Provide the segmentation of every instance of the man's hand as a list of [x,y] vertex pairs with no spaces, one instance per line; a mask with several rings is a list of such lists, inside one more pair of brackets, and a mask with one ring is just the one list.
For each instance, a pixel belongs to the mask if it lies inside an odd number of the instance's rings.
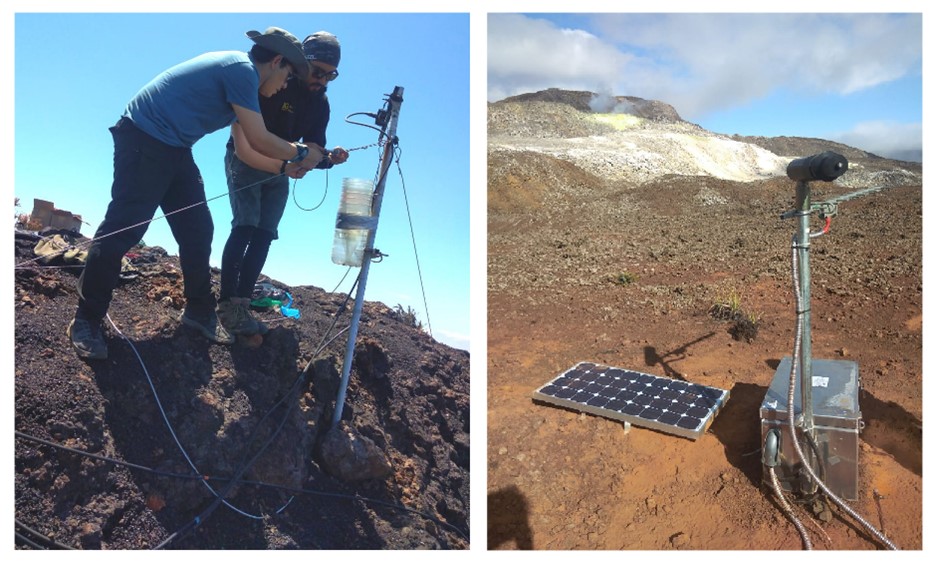
[[326,154],[324,149],[315,143],[309,143],[306,145],[310,151],[303,160],[296,163],[302,168],[309,170],[316,167],[319,162],[324,158]]
[[341,164],[347,161],[349,154],[346,150],[340,147],[334,147],[329,154],[329,159],[333,165]]
[[300,162],[298,163],[286,163],[284,170],[284,174],[290,178],[295,179],[299,179],[303,178],[308,171],[308,169],[302,167]]

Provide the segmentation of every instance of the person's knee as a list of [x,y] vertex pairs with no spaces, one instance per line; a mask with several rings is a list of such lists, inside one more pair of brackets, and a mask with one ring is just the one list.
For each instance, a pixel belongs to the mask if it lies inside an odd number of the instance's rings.
[[189,227],[194,239],[201,241],[205,240],[209,241],[213,241],[214,229],[213,221],[209,215],[207,218],[198,221]]
[[251,239],[256,228],[255,226],[249,225],[238,225],[233,227],[231,233],[231,237],[241,238],[247,240]]
[[89,246],[86,261],[98,263],[119,263],[124,255],[132,246],[124,247],[111,243],[109,244],[100,244]]
[[205,246],[210,247],[213,240],[214,230],[213,222],[208,214],[208,217],[200,217],[196,219],[177,224],[173,229],[173,233],[180,247],[201,247]]
[[256,228],[253,232],[250,241],[251,246],[263,247],[268,248],[274,238],[274,233],[268,230],[260,228]]
[[115,262],[119,262],[128,251],[140,241],[141,236],[128,231],[121,233],[116,233],[112,235],[104,237],[94,242],[88,249],[88,259],[101,260]]

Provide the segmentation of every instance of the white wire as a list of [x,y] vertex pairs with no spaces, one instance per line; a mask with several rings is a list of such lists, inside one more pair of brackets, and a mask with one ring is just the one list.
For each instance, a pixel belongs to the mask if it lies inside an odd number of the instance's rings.
[[[120,331],[108,313],[106,317],[109,322],[118,335],[127,342],[137,358],[142,368],[147,381],[150,387],[159,410],[168,430],[183,456],[186,460],[193,471],[198,475],[202,475],[183,447],[168,419],[160,399],[144,362],[132,341]],[[203,478],[199,480],[211,493],[216,498],[220,499],[223,504],[229,508],[242,515],[252,519],[263,520],[263,516],[251,514],[244,511],[229,503],[226,499],[222,499],[217,491]],[[284,506],[275,512],[278,513],[286,507]],[[291,497],[285,506],[292,501]]]

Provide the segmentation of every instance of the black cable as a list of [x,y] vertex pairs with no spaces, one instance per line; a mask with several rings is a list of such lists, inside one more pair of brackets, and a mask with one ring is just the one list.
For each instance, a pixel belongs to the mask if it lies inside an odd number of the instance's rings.
[[[346,307],[350,299],[350,297],[359,283],[362,271],[360,271],[351,287],[348,291],[343,302],[339,307],[331,324],[325,332],[326,337],[334,327],[341,315],[346,311]],[[324,340],[322,338],[322,344],[319,344],[319,348],[315,350],[312,357],[303,369],[300,376],[305,376],[320,352],[326,344],[323,344]],[[348,268],[347,272],[345,272],[345,278],[350,269]],[[338,285],[343,282],[343,278]]]
[[[202,524],[216,509],[222,503],[233,488],[240,482],[241,478],[256,462],[277,437],[288,420],[291,410],[298,400],[295,396],[296,401],[287,407],[276,429],[266,442],[260,447],[258,451],[241,466],[224,489],[217,495],[210,505],[191,521],[158,545],[155,549],[161,549],[183,537]],[[251,445],[264,421],[298,389],[304,380],[304,372],[297,377],[289,390],[264,415],[254,429],[253,436],[247,443],[247,447]]]
[[[234,190],[230,190],[199,202],[183,207],[139,223],[125,227],[98,237],[92,238],[73,246],[80,250],[86,249],[97,240],[109,237],[124,231],[129,230],[144,224],[148,224],[153,222],[200,205],[206,205],[210,202],[223,197],[255,186],[268,181],[274,178],[285,175],[283,173],[261,180],[249,185],[238,188]],[[385,134],[385,130],[374,126],[349,120],[348,118],[355,115],[365,115],[376,118],[376,114],[365,112],[356,112],[348,115],[344,120],[348,123],[366,127],[374,129],[380,133],[376,146],[380,143]],[[14,265],[14,269],[19,269],[38,260],[43,257],[38,257]],[[352,150],[363,149],[374,145],[365,145]],[[64,250],[59,252],[64,254]]]
[[27,546],[37,550],[43,550],[48,548],[39,545],[24,536],[18,532],[15,532],[15,538],[17,541],[17,545],[24,544]]
[[321,207],[325,200],[328,192],[329,184],[329,177],[328,170],[325,168],[325,189],[320,201],[313,207],[309,208],[304,208],[298,203],[296,195],[297,191],[296,188],[298,179],[295,179],[292,186],[292,193],[293,203],[301,210],[309,212],[314,211]]
[[[179,539],[201,525],[216,509],[219,504],[224,503],[227,496],[243,475],[259,458],[262,453],[270,446],[284,426],[291,411],[291,405],[285,412],[276,430],[252,458],[247,461],[238,471],[227,486],[219,493],[215,493],[215,498],[209,506],[191,521],[172,534],[155,548],[160,549]],[[270,417],[281,404],[292,396],[306,377],[308,369],[323,349],[331,342],[326,340],[346,305],[346,299],[331,325],[326,332],[308,365],[296,379],[292,386],[264,415],[254,429],[253,436],[248,440],[246,448],[250,446],[259,434],[259,430],[266,419]],[[203,476],[197,479],[204,480]],[[350,292],[346,298],[349,299]],[[213,493],[213,488],[209,487]]]
[[70,550],[74,548],[56,541],[51,538],[24,524],[16,518],[15,521],[15,526],[28,533],[40,539],[46,546],[41,546],[18,531],[16,531],[16,538],[21,540],[28,545],[36,549],[46,549],[50,548]]
[[[210,505],[190,522],[164,540],[156,549],[161,549],[183,537],[199,526],[214,512],[245,473],[259,458],[264,451],[270,446],[284,426],[293,407],[297,402],[297,395],[296,401],[286,409],[278,426],[275,431],[266,442],[237,472],[228,484],[215,498]],[[335,325],[346,304],[347,300],[338,312],[332,324],[325,333],[325,337],[306,367],[296,379],[287,393],[268,410],[254,429],[254,437],[248,441],[247,446],[251,444],[258,432],[260,426],[285,400],[295,393],[305,379],[309,368],[323,348],[323,342]]]
[[21,438],[55,448],[102,461],[167,477],[192,479],[199,480],[204,476],[190,473],[186,474],[162,471],[128,462],[73,448],[56,443],[18,431],[14,431],[15,436]]
[[376,127],[372,125],[358,122],[350,120],[349,118],[358,115],[365,115],[375,119],[377,118],[377,114],[366,112],[353,112],[355,113],[348,114],[345,118],[345,122],[351,124],[369,128],[373,129],[381,133],[381,137],[384,132],[383,128]]
[[[305,494],[347,500],[356,500],[367,504],[378,505],[415,514],[453,531],[464,539],[469,541],[469,536],[452,524],[442,521],[431,515],[405,506],[375,499],[342,493],[335,493],[250,480],[238,480],[240,484],[279,490],[287,492]],[[96,454],[60,444],[19,431],[15,431],[15,436],[22,439],[42,444],[56,449],[110,463],[114,465],[127,467],[150,473],[158,476],[191,480],[200,480],[207,477],[199,475],[168,472],[145,466]],[[234,481],[233,478],[213,476],[209,479],[217,482]],[[18,525],[31,533],[40,534],[16,521]]]
[[[238,483],[252,483],[240,479],[268,448],[279,434],[284,426],[292,409],[297,402],[293,402],[286,410],[274,433],[262,446],[237,472],[230,480],[227,486],[217,495],[210,505],[191,521],[163,541],[155,549],[161,549],[183,537],[202,524],[225,499],[234,486]],[[247,446],[251,445],[255,438],[262,423],[287,399],[297,390],[307,374],[308,370],[320,352],[329,342],[325,343],[326,338],[334,327],[340,315],[345,308],[351,294],[359,281],[359,275],[337,314],[334,321],[327,330],[320,346],[288,392],[267,411],[254,430],[254,437],[248,441]],[[76,454],[85,455],[101,460],[141,470],[148,471],[166,476],[170,476],[182,478],[202,480],[206,477],[189,474],[176,474],[165,472],[158,472],[150,468],[97,455],[58,445],[42,439],[26,435],[17,431],[16,435],[25,439],[30,439],[54,447],[59,447]],[[448,527],[469,541],[466,535],[457,528],[430,515],[402,506],[398,506],[373,499],[364,499],[360,497],[352,497],[348,495],[343,495],[344,497],[367,501],[385,506],[409,511],[426,518],[444,527]],[[223,194],[165,214],[157,218],[153,218],[142,223],[148,223],[188,209],[200,205],[229,194],[229,190],[227,194]],[[98,238],[104,238],[137,226],[133,225],[104,235]],[[380,133],[380,141],[385,134],[385,130],[347,120],[348,122],[377,129]],[[17,533],[17,537],[31,546],[40,547],[33,542]],[[300,492],[311,494],[327,494],[299,489]],[[396,161],[401,177],[401,169],[397,155]],[[84,244],[89,245],[98,239],[91,239]],[[14,267],[18,267],[34,261],[30,260]],[[245,189],[252,186],[245,186],[239,189]],[[421,280],[421,272],[419,266],[419,275]],[[394,145],[398,139],[393,139]],[[295,198],[293,185],[293,200]],[[422,286],[423,298],[424,300],[424,290]],[[61,546],[68,549],[72,549],[67,546]],[[405,202],[408,206],[407,196]],[[288,489],[283,487],[277,487],[281,489]],[[320,204],[311,210],[318,208]],[[263,486],[275,486],[263,484]],[[365,115],[374,116],[368,113]],[[327,193],[327,183],[325,193]],[[296,205],[301,208],[295,201]],[[37,533],[40,537],[44,537]],[[410,223],[411,229],[411,216]]]
[[[235,476],[223,491],[217,493],[209,484],[208,487],[215,496],[211,504],[200,514],[191,521],[165,539],[156,549],[160,549],[166,546],[187,534],[202,524],[204,520],[212,514],[219,504],[223,503],[241,514],[247,515],[227,503],[226,497],[242,476],[258,459],[263,452],[270,446],[284,426],[292,407],[288,407],[285,412],[276,430],[253,457],[240,468]],[[261,426],[272,413],[299,388],[307,373],[307,367],[296,379],[289,391],[272,406],[260,420],[254,429],[251,437],[248,441],[246,447],[250,446],[259,434]],[[330,343],[327,338],[340,316],[340,310],[334,321],[322,339],[321,343],[314,353],[311,362],[315,360],[322,349]],[[128,343],[132,346],[132,342],[124,336]],[[137,354],[139,361],[143,361]],[[152,393],[156,393],[154,386]],[[158,396],[155,397],[158,403]]]
[[388,508],[406,512],[420,516],[440,526],[447,528],[465,540],[469,542],[469,535],[450,523],[441,520],[427,513],[400,504],[396,504],[367,497],[363,497],[341,493],[332,493],[307,489],[247,480],[242,480],[241,483],[260,487],[277,489],[285,492],[296,493],[335,498],[342,500],[353,500],[360,501],[366,504],[382,506]]
[[[155,547],[155,549],[162,549],[176,541],[185,537],[193,531],[212,515],[215,510],[220,506],[230,492],[240,481],[241,476],[246,473],[258,459],[279,433],[284,426],[288,418],[287,416],[283,416],[282,420],[270,439],[247,463],[241,466],[227,485],[203,511],[188,523],[165,539],[162,543]],[[287,414],[292,409],[288,409],[285,414]]]

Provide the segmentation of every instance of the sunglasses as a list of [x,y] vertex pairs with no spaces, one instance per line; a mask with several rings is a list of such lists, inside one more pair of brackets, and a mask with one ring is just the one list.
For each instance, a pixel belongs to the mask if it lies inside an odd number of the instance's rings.
[[336,69],[331,71],[325,71],[313,65],[309,65],[310,67],[310,74],[313,78],[317,79],[324,78],[328,82],[338,79],[339,74]]

